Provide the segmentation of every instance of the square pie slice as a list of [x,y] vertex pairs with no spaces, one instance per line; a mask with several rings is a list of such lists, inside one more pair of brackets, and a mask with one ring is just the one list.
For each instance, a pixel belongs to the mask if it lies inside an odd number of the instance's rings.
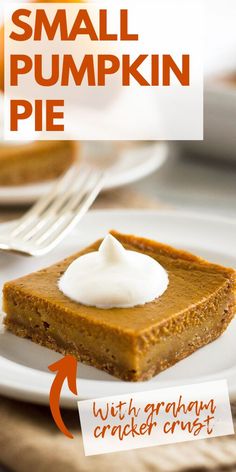
[[4,322],[7,328],[17,335],[28,338],[37,343],[64,354],[72,354],[80,361],[108,372],[124,380],[138,381],[148,379],[171,366],[221,335],[227,327],[233,317],[235,309],[235,271],[206,261],[191,254],[154,241],[131,235],[125,235],[113,231],[112,233],[127,249],[142,252],[154,258],[169,272],[169,286],[162,296],[147,304],[130,308],[99,309],[82,305],[71,300],[58,289],[58,280],[72,261],[81,255],[98,249],[101,241],[96,242],[82,251],[52,266],[5,284],[3,305],[6,316]]

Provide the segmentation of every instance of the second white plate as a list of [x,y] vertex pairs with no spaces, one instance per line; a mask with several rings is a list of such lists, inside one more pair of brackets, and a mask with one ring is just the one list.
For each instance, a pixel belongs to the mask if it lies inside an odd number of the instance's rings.
[[[135,149],[129,148],[118,157],[113,166],[106,185],[104,189],[108,190],[125,185],[143,178],[158,169],[165,161],[167,157],[167,145],[163,142],[154,143],[156,144],[137,147]],[[53,183],[39,183],[30,185],[5,187],[6,186],[0,186],[0,205],[21,205],[34,203],[40,196],[49,191]],[[108,157],[106,162],[109,162]]]

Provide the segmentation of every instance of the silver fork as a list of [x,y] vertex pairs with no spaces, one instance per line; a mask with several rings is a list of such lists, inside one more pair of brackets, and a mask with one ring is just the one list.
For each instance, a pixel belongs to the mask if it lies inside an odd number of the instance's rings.
[[66,175],[59,179],[48,194],[42,197],[23,217],[16,221],[11,228],[0,234],[0,250],[18,252],[32,256],[40,256],[49,252],[53,249],[66,237],[82,218],[94,201],[102,188],[105,180],[105,171],[95,170],[85,165],[78,169],[72,167]]

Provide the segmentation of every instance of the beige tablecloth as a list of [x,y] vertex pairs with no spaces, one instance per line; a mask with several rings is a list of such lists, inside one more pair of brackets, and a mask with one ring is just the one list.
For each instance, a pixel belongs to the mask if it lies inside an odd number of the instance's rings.
[[[64,411],[63,416],[65,423],[75,436],[73,440],[68,439],[59,432],[53,422],[49,409],[42,406],[27,404],[13,400],[0,397],[0,463],[15,472],[105,472],[144,472],[207,471],[236,471],[236,436],[230,436],[201,440],[175,445],[170,445],[90,457],[84,457],[81,434],[79,428],[78,413],[74,411]],[[129,190],[118,190],[112,194],[103,195],[96,204],[96,208],[159,208],[164,206],[158,202],[148,200],[144,197]],[[0,212],[0,220],[6,220],[19,216],[21,212],[17,209],[12,211],[6,209]],[[236,420],[236,403],[232,408]]]

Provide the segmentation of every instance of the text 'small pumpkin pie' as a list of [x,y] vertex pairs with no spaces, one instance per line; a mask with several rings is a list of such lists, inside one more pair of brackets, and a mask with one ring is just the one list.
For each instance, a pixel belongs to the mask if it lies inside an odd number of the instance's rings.
[[52,266],[5,284],[4,295],[5,324],[9,330],[20,336],[29,338],[35,342],[64,354],[71,354],[81,361],[106,371],[122,379],[136,381],[148,379],[174,364],[221,335],[233,317],[235,306],[235,270],[210,263],[196,256],[160,243],[139,237],[112,232],[115,237],[128,249],[144,253],[154,258],[168,271],[169,285],[163,295],[149,303],[131,308],[100,309],[82,305],[71,300],[58,289],[58,280],[73,260],[81,255],[98,249],[101,241],[96,242],[82,251]]

